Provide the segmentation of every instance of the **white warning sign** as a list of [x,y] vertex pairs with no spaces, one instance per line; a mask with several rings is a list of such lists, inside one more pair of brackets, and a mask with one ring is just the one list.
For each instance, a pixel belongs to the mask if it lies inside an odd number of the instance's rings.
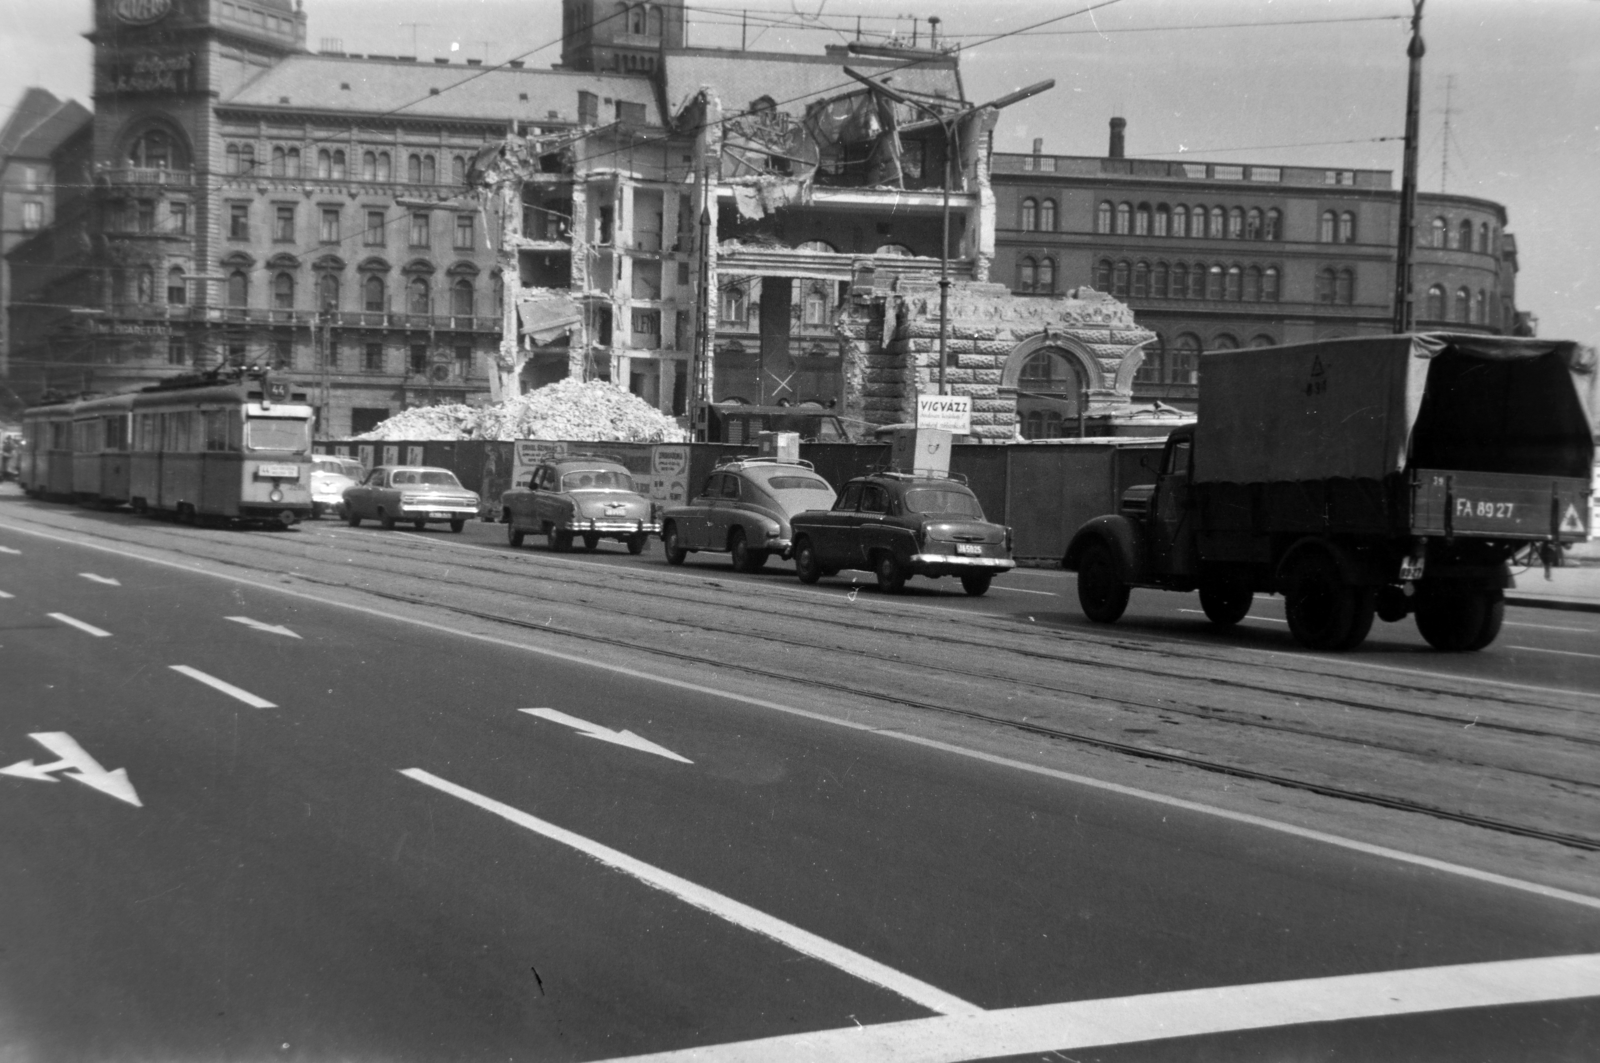
[[1587,530],[1575,504],[1569,504],[1566,510],[1560,525],[1560,531],[1564,533],[1569,532],[1573,533],[1584,534]]

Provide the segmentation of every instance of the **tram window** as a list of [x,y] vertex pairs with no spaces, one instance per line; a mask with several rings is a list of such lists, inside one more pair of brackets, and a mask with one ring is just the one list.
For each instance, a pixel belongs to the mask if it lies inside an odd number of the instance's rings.
[[129,447],[129,423],[130,419],[128,415],[118,415],[106,419],[104,423],[106,432],[105,449],[117,451],[127,451]]
[[282,418],[251,418],[246,425],[245,441],[248,449],[289,451],[298,453],[307,451],[310,447],[308,424],[305,420]]
[[237,452],[243,449],[243,435],[244,423],[242,418],[237,410],[228,410],[227,415],[228,450]]
[[203,413],[204,423],[205,447],[206,451],[225,451],[229,449],[228,430],[228,410],[208,410]]

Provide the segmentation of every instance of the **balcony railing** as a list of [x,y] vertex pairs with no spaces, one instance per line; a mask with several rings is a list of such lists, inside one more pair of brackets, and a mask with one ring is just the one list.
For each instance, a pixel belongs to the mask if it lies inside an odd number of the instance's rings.
[[98,174],[112,185],[153,185],[175,187],[188,187],[194,184],[193,172],[189,170],[177,170],[161,168],[146,168],[125,167],[101,170]]
[[192,321],[225,322],[283,326],[320,327],[324,324],[344,328],[354,327],[449,331],[500,332],[504,323],[499,315],[410,314],[388,312],[334,311],[327,320],[322,312],[302,309],[293,309],[149,303],[115,305],[108,310],[108,318],[148,321]]

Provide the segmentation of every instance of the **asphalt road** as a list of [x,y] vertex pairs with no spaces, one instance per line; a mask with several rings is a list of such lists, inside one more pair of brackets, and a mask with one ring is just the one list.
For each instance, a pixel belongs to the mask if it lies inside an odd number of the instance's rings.
[[[21,1059],[595,1059],[705,1047],[701,1059],[1037,1059],[1251,1059],[1588,1060],[1600,1050],[1600,890],[1565,891],[1260,822],[1220,809],[996,757],[970,745],[754,698],[711,672],[700,682],[653,678],[643,658],[616,652],[574,653],[517,630],[491,632],[385,599],[323,593],[262,563],[209,574],[78,544],[75,534],[25,534],[0,518],[0,764],[35,763],[0,779],[0,1054]],[[1069,578],[1025,571],[1006,578],[1009,593],[977,600],[931,591],[905,596],[904,607],[998,612],[1010,622],[1073,625]],[[1270,604],[1233,636],[1198,630],[1181,597],[1138,596],[1126,627],[1140,639],[1243,639],[1286,652]],[[230,550],[311,549],[324,538],[347,551],[384,534],[320,524],[285,536],[231,534]],[[497,548],[481,525],[465,535],[394,533],[378,541],[404,573],[417,546],[450,556]],[[735,575],[697,559],[685,567],[730,606],[788,577]],[[1588,681],[1549,654],[1488,674],[1554,686]],[[609,552],[563,559],[567,571],[665,565]],[[848,596],[849,581],[830,581],[804,594]],[[1490,653],[1434,667],[1486,668]]]

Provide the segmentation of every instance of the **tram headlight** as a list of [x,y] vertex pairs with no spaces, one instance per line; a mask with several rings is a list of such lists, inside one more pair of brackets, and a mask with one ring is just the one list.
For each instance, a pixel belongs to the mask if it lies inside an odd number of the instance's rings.
[[280,487],[274,486],[269,495],[269,500],[274,503],[282,502],[284,496]]

